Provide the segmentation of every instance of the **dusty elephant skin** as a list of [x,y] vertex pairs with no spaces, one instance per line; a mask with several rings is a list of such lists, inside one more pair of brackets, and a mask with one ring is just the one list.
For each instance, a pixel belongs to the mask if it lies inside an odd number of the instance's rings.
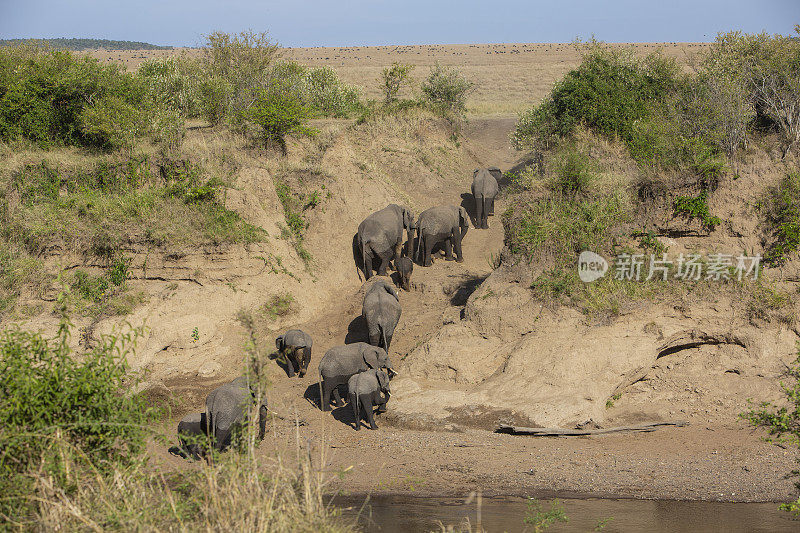
[[313,342],[310,336],[301,330],[293,329],[287,331],[283,335],[276,337],[275,344],[279,355],[283,355],[286,359],[288,377],[294,377],[296,372],[302,379],[305,375],[311,360]]
[[387,410],[386,406],[390,395],[389,378],[385,370],[371,369],[351,376],[348,382],[348,392],[355,419],[355,430],[361,430],[361,411],[363,410],[371,430],[378,429],[374,419],[373,406],[377,406],[379,414]]
[[501,174],[500,170],[494,166],[487,169],[476,169],[473,174],[473,180],[471,188],[472,195],[475,203],[475,211],[476,215],[475,228],[488,229],[488,216],[494,215],[494,202],[499,190],[497,179]]
[[[358,226],[358,230],[354,240],[354,256],[357,267],[364,275],[365,279],[369,279],[373,274],[373,270],[377,270],[377,275],[386,276],[390,261],[395,261],[401,257],[403,245],[403,230],[407,232],[409,243],[412,238],[412,228],[414,220],[413,213],[403,206],[391,204],[385,208],[371,214]],[[374,263],[377,259],[378,265],[376,269]]]
[[388,354],[394,332],[401,315],[401,307],[398,294],[393,286],[385,280],[379,280],[368,288],[365,293],[362,309],[362,315],[366,321],[370,344],[383,348]]
[[338,389],[339,385],[346,385],[350,377],[360,372],[370,369],[376,369],[385,368],[391,371],[393,367],[385,351],[381,348],[362,342],[335,347],[327,351],[320,362],[319,371],[321,386],[321,408],[324,412],[330,409],[331,397],[333,395],[336,406],[342,406],[343,402]]
[[[241,432],[247,421],[249,408],[253,405],[254,399],[247,376],[242,376],[213,390],[206,399],[206,419],[207,423],[205,432],[210,438],[213,446],[218,450],[222,451],[233,444],[233,437]],[[263,439],[265,430],[267,411],[266,399],[263,399],[259,406],[258,435],[259,440]]]
[[410,281],[413,270],[413,262],[410,257],[404,256],[396,261],[396,268],[399,278],[399,286],[406,291],[410,291],[411,289]]
[[444,243],[445,249],[445,259],[451,262],[454,258],[452,254],[455,250],[455,260],[463,263],[462,241],[466,235],[469,227],[469,217],[465,208],[446,205],[431,208],[422,212],[417,220],[415,227],[417,238],[415,257],[418,263],[424,266],[431,266],[432,262],[431,252],[437,244]]

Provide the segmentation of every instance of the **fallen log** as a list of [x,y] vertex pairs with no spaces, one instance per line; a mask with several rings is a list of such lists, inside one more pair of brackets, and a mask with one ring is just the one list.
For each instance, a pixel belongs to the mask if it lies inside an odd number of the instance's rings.
[[578,436],[597,435],[622,432],[651,432],[661,427],[668,426],[682,427],[690,425],[687,421],[678,421],[674,422],[658,422],[629,426],[623,426],[600,429],[574,429],[552,428],[537,428],[519,427],[501,423],[495,431],[497,433],[538,436]]

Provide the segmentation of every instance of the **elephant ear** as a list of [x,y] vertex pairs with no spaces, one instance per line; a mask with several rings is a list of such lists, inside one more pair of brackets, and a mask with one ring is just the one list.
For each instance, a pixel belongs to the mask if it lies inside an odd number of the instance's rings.
[[496,180],[499,180],[502,176],[502,171],[497,167],[490,167],[489,166],[488,171]]
[[367,346],[362,349],[362,353],[363,359],[369,368],[377,369],[379,366],[378,352],[379,348],[376,348],[372,346]]
[[380,388],[383,390],[389,390],[389,379],[387,373],[382,370],[378,370],[376,374]]
[[473,178],[477,175],[480,170],[481,169],[476,168],[473,172]]
[[459,206],[459,215],[460,219],[459,222],[461,226],[468,224],[469,216],[466,210],[462,205],[460,208]]
[[386,283],[383,283],[383,286],[387,293],[391,294],[399,303],[399,296],[394,287]]
[[281,351],[282,349],[283,351],[283,342],[284,336],[282,335],[276,338],[275,342],[277,350]]

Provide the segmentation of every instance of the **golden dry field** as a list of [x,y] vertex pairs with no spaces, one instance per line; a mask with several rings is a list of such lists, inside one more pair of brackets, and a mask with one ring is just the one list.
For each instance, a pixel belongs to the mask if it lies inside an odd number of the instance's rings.
[[[580,51],[574,44],[523,43],[517,44],[428,45],[289,48],[283,50],[283,57],[313,67],[329,66],[335,69],[344,82],[361,88],[368,98],[380,97],[378,81],[383,68],[395,61],[415,65],[411,75],[417,86],[428,74],[429,68],[438,61],[441,65],[458,67],[476,86],[468,101],[469,114],[474,115],[509,115],[521,112],[540,101],[556,81],[579,63]],[[104,62],[120,62],[129,70],[135,70],[141,62],[149,58],[184,54],[195,57],[201,53],[200,49],[181,48],[172,50],[131,51],[98,50],[89,53]],[[628,44],[623,43],[611,45],[617,47],[629,47],[637,54],[647,54],[659,49],[689,68],[695,55],[706,47],[708,43],[648,43]]]

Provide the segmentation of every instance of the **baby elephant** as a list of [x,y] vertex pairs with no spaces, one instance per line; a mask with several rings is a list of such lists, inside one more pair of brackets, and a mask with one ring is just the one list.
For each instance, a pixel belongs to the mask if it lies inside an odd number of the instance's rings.
[[355,429],[360,431],[361,423],[361,406],[363,406],[370,429],[377,429],[374,419],[373,405],[377,405],[379,413],[385,412],[390,393],[388,374],[382,369],[370,369],[354,375],[348,381],[349,398],[355,415]]
[[296,372],[303,379],[311,360],[312,340],[308,334],[300,330],[293,329],[288,331],[284,334],[276,338],[275,342],[278,353],[285,356],[287,363],[287,371],[289,377],[294,377]]
[[204,443],[207,439],[206,432],[206,426],[207,422],[205,413],[192,413],[187,415],[179,422],[177,430],[180,445],[179,450],[194,459],[198,459],[206,455]]
[[413,270],[413,261],[408,256],[404,256],[395,261],[396,272],[397,270],[400,280],[400,287],[407,291],[410,291],[410,280]]

